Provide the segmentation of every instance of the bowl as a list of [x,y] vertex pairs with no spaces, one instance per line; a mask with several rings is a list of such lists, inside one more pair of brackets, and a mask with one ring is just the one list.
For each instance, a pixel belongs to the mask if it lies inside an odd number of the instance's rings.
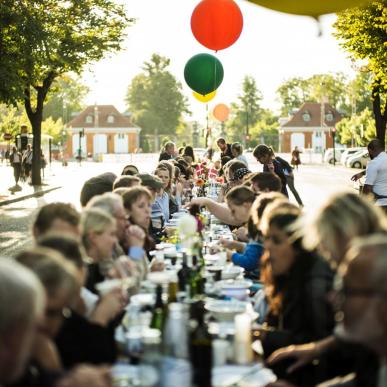
[[214,300],[206,303],[205,307],[212,315],[216,320],[221,321],[233,321],[235,315],[246,312],[248,303],[239,301],[232,301]]
[[240,300],[246,300],[249,293],[249,289],[252,285],[252,281],[248,280],[223,280],[216,283],[216,287],[220,290],[221,294],[225,296],[230,298],[234,298]]
[[236,266],[229,266],[223,270],[222,273],[222,280],[236,279],[238,276],[244,272],[244,269],[240,267]]

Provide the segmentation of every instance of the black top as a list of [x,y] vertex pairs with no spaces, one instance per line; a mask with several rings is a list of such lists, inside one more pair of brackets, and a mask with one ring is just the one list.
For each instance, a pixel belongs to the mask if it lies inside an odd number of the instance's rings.
[[88,265],[88,273],[86,282],[85,287],[89,290],[95,294],[99,294],[95,287],[96,284],[105,280],[104,276],[101,272],[98,263],[92,263]]
[[70,368],[80,363],[86,363],[98,365],[101,364],[111,364],[115,362],[116,358],[116,347],[114,337],[114,333],[115,327],[113,322],[106,327],[91,322],[81,315],[72,310],[71,316],[65,320],[55,340],[63,364],[65,368]]
[[162,152],[161,152],[159,157],[159,161],[168,160],[174,159],[173,158],[173,156],[164,151]]
[[[281,276],[278,280],[280,290],[283,295],[282,308],[279,316],[269,311],[265,321],[276,330],[267,333],[262,342],[265,357],[267,357],[277,349],[291,345],[307,343],[321,339],[328,336],[332,333],[334,325],[334,314],[327,297],[332,285],[333,273],[328,264],[324,259],[314,254],[305,252],[296,257],[296,262],[287,276]],[[312,365],[292,374],[291,381],[299,387],[314,385],[316,374]],[[288,379],[289,375],[285,372],[290,362],[282,362],[273,368],[278,377]]]
[[234,157],[231,150],[231,144],[226,144],[227,146],[226,150],[221,152],[220,157],[221,158],[225,156],[227,156],[231,158],[232,160]]
[[[277,157],[272,160],[274,167],[274,173],[280,178],[282,185],[282,187],[281,192],[287,197],[289,197],[287,190],[287,185],[286,176],[284,172],[284,169],[288,170],[287,166],[289,166],[291,173],[292,169],[291,166],[284,160],[278,157]],[[270,171],[267,165],[265,164],[263,168],[264,173],[265,172],[270,172]]]

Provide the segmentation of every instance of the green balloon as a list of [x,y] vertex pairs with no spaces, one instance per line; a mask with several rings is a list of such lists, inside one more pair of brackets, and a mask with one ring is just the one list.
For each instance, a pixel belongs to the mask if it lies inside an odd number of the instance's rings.
[[222,63],[217,58],[209,54],[203,53],[193,56],[186,64],[184,70],[184,77],[186,82],[191,89],[200,94],[203,95],[209,94],[218,88],[222,82],[224,74]]

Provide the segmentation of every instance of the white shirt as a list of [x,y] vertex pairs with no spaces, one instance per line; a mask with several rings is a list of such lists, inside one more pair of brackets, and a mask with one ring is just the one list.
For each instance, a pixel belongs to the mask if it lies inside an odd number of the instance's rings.
[[[381,152],[378,156],[368,162],[366,170],[366,175],[365,184],[373,186],[372,190],[375,193],[382,196],[387,196],[387,156],[386,152]],[[379,206],[387,206],[387,198],[379,199],[375,202]]]

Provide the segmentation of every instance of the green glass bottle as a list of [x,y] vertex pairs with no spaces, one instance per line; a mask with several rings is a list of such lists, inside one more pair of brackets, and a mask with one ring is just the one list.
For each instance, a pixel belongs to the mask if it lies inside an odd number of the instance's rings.
[[190,327],[189,342],[189,347],[190,359],[193,371],[192,386],[195,387],[211,387],[212,385],[211,377],[212,363],[212,341],[211,336],[208,332],[208,328],[204,320],[205,311],[203,300],[195,303],[193,314],[191,308],[191,318],[189,326]]
[[166,309],[163,303],[162,298],[162,287],[161,285],[157,285],[156,292],[156,301],[153,310],[152,318],[150,326],[150,328],[157,329],[158,329],[162,332],[166,316]]

